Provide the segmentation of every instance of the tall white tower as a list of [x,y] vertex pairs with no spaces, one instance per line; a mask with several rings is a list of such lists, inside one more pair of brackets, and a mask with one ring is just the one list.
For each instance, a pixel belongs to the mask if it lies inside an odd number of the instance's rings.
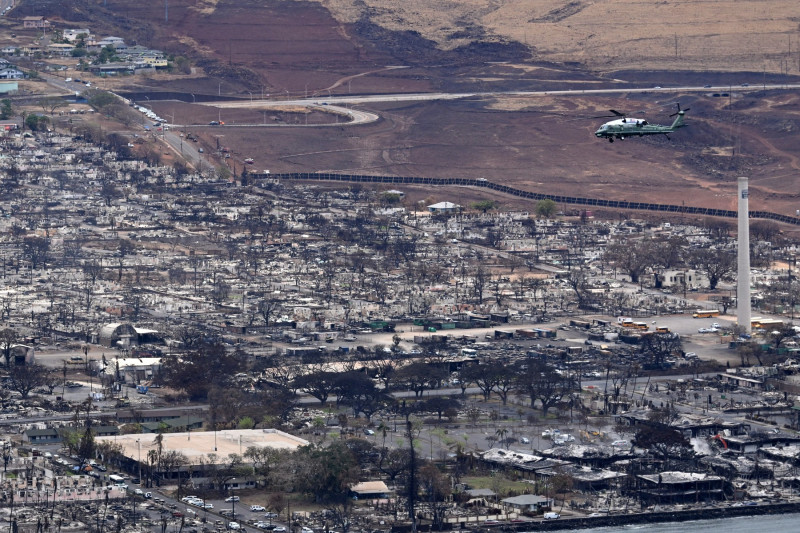
[[738,177],[738,235],[737,290],[737,324],[747,332],[751,333],[751,311],[750,278],[749,220],[748,177]]

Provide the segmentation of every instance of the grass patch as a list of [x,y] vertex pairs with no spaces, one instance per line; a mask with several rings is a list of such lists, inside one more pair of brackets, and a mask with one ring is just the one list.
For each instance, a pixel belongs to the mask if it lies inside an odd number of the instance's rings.
[[462,478],[462,482],[475,489],[489,489],[494,491],[501,498],[505,497],[511,492],[519,494],[532,491],[533,485],[519,481],[512,481],[501,475],[493,476],[468,476]]

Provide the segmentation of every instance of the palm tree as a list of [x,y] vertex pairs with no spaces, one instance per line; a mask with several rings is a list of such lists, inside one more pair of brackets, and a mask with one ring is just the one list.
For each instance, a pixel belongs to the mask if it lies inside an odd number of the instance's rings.
[[383,446],[385,449],[385,443],[389,429],[389,427],[383,419],[377,428],[377,430],[381,433],[383,440]]
[[497,438],[500,443],[505,445],[506,449],[510,448],[507,436],[509,431],[507,428],[500,428],[496,430],[495,434]]

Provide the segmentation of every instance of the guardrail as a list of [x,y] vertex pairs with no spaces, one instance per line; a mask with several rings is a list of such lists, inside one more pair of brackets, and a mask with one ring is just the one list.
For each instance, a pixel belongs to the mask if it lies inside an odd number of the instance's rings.
[[[377,183],[444,186],[464,186],[485,188],[513,196],[534,200],[550,199],[558,203],[617,209],[639,210],[731,218],[737,218],[737,211],[712,208],[652,203],[577,197],[539,193],[514,188],[482,179],[381,176],[323,173],[282,173],[278,174],[270,174],[270,178],[277,179],[319,181],[333,181],[363,183]],[[800,218],[764,211],[749,211],[749,218],[765,219],[800,226]]]

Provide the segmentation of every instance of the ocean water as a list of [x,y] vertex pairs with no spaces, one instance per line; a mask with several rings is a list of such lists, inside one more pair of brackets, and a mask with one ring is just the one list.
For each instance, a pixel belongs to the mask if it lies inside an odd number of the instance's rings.
[[622,533],[626,532],[667,533],[709,533],[713,532],[730,533],[787,533],[800,532],[800,514],[775,515],[745,516],[740,517],[706,520],[649,524],[641,524],[572,530],[576,533]]

